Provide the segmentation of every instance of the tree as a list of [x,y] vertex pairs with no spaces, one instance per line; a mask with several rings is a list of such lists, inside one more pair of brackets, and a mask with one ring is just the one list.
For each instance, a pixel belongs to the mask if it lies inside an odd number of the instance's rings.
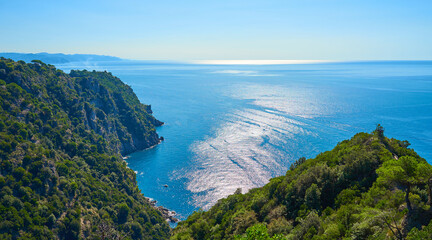
[[409,233],[407,237],[408,240],[428,239],[432,239],[432,221],[426,226],[424,226],[420,231],[418,228],[414,227]]
[[383,127],[379,124],[377,124],[376,129],[374,132],[378,135],[378,137],[382,138],[383,136],[384,138],[384,127]]
[[387,227],[397,239],[402,240],[404,236],[404,235],[399,223],[398,224],[397,218],[401,218],[401,216],[396,216],[401,213],[399,213],[394,211],[386,211],[388,212],[384,212],[379,215],[378,216],[378,220],[379,218],[386,227],[387,225]]
[[99,224],[97,228],[97,234],[101,240],[120,240],[124,239],[125,236],[122,235],[114,229],[112,225],[111,225],[107,222],[103,220],[99,223]]
[[317,185],[316,184],[312,184],[306,191],[305,198],[305,202],[309,209],[320,210],[321,203],[320,201],[321,193]]
[[432,165],[424,161],[417,166],[420,180],[425,183],[427,184],[428,198],[427,204],[431,206],[432,206]]
[[119,223],[123,223],[127,221],[127,218],[129,214],[130,209],[129,208],[126,203],[121,203],[118,207],[118,221]]
[[412,187],[421,184],[425,183],[424,169],[423,168],[425,165],[418,159],[414,157],[408,156],[404,156],[398,159],[394,159],[384,162],[382,166],[377,170],[379,177],[378,181],[397,185],[403,187],[405,190],[405,200],[408,210],[408,214],[412,214],[412,206],[409,197],[410,192]]
[[257,224],[255,225],[250,227],[246,230],[246,234],[245,234],[242,236],[235,236],[235,239],[238,240],[275,240],[284,239],[283,236],[279,235],[276,235],[272,237],[269,236],[266,225],[262,224]]
[[302,164],[306,161],[306,158],[305,157],[301,157],[292,164],[291,165],[289,169],[292,171],[296,168]]

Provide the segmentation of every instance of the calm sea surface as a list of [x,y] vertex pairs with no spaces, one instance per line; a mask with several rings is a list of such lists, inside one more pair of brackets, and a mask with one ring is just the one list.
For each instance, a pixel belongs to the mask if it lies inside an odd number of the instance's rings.
[[244,192],[251,188],[263,186],[270,178],[284,174],[292,162],[302,156],[312,158],[322,151],[330,150],[339,142],[358,132],[372,132],[378,122],[383,125],[387,136],[409,141],[417,152],[428,161],[432,162],[432,62],[375,62],[287,65],[203,65],[144,62],[91,63],[58,66],[67,71],[71,69],[108,70],[131,86],[141,101],[146,104],[151,104],[155,116],[166,124],[156,130],[166,140],[154,148],[132,154],[128,160],[129,167],[136,171],[139,186],[144,195],[157,200],[159,204],[175,211],[184,219],[195,210],[209,208],[219,199],[231,194],[238,188],[242,188]]

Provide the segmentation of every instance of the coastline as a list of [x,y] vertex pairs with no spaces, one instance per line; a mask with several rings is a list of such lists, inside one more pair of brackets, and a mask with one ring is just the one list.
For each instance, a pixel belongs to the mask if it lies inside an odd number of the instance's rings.
[[154,199],[149,197],[145,197],[149,202],[150,205],[154,208],[158,210],[162,213],[162,217],[169,223],[173,223],[174,224],[179,222],[180,220],[175,216],[179,215],[174,211],[168,209],[168,208],[161,206],[157,206],[157,200]]
[[[153,208],[157,210],[161,213],[163,218],[171,225],[172,224],[176,224],[180,221],[177,217],[178,215],[176,212],[169,209],[163,206],[157,206],[157,200],[153,199],[154,198],[146,197],[143,192],[142,194],[144,197]],[[159,137],[159,141],[155,144],[151,146],[141,150],[135,151],[131,153],[126,154],[123,156],[122,154],[122,159],[125,163],[127,168],[132,170],[137,175],[137,171],[129,167],[128,164],[127,159],[131,158],[130,157],[130,154],[141,151],[145,151],[153,148],[157,146],[163,142],[164,141],[164,137],[160,136],[162,137]],[[164,124],[160,125],[161,126]]]

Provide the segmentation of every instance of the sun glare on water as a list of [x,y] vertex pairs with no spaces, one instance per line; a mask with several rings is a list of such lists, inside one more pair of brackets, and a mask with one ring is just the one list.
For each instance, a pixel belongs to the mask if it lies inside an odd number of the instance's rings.
[[325,63],[329,63],[334,62],[336,61],[326,60],[198,60],[196,61],[191,61],[191,63],[196,64],[218,65],[275,65],[294,64],[310,64]]

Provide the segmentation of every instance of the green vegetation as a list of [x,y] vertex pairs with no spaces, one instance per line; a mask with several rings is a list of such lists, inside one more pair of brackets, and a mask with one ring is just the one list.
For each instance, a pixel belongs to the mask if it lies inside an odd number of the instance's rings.
[[432,239],[431,183],[432,177],[432,166],[410,149],[407,141],[386,138],[382,127],[378,125],[376,130],[372,134],[358,133],[350,140],[346,140],[338,144],[333,150],[319,154],[315,159],[301,158],[290,167],[285,176],[274,178],[264,187],[253,189],[244,195],[239,192],[220,200],[207,212],[199,211],[194,213],[174,229],[172,239],[341,239]]
[[109,73],[103,72],[73,71],[67,74],[50,65],[38,61],[28,64],[0,58],[0,235],[0,239],[163,239],[169,238],[170,229],[160,212],[153,208],[140,192],[137,186],[135,173],[127,167],[120,154],[125,154],[157,144],[159,139],[154,127],[163,124],[152,116],[150,106],[141,104],[131,88]]
[[[150,106],[141,104],[131,88],[107,72],[72,71],[69,75],[38,60],[29,64],[0,58],[0,239],[166,239],[170,237],[170,228],[159,211],[153,208],[137,188],[135,173],[127,167],[121,156],[157,144],[159,139],[154,127],[164,124],[153,117]],[[274,178],[266,185],[243,194],[240,189],[226,199],[222,199],[207,212],[198,211],[179,224],[173,232],[172,239],[395,239],[432,239],[432,166],[410,149],[408,142],[384,137],[384,129],[379,125],[373,133],[360,133],[338,144],[333,150],[322,153],[313,159],[301,158],[290,167],[285,176]]]

